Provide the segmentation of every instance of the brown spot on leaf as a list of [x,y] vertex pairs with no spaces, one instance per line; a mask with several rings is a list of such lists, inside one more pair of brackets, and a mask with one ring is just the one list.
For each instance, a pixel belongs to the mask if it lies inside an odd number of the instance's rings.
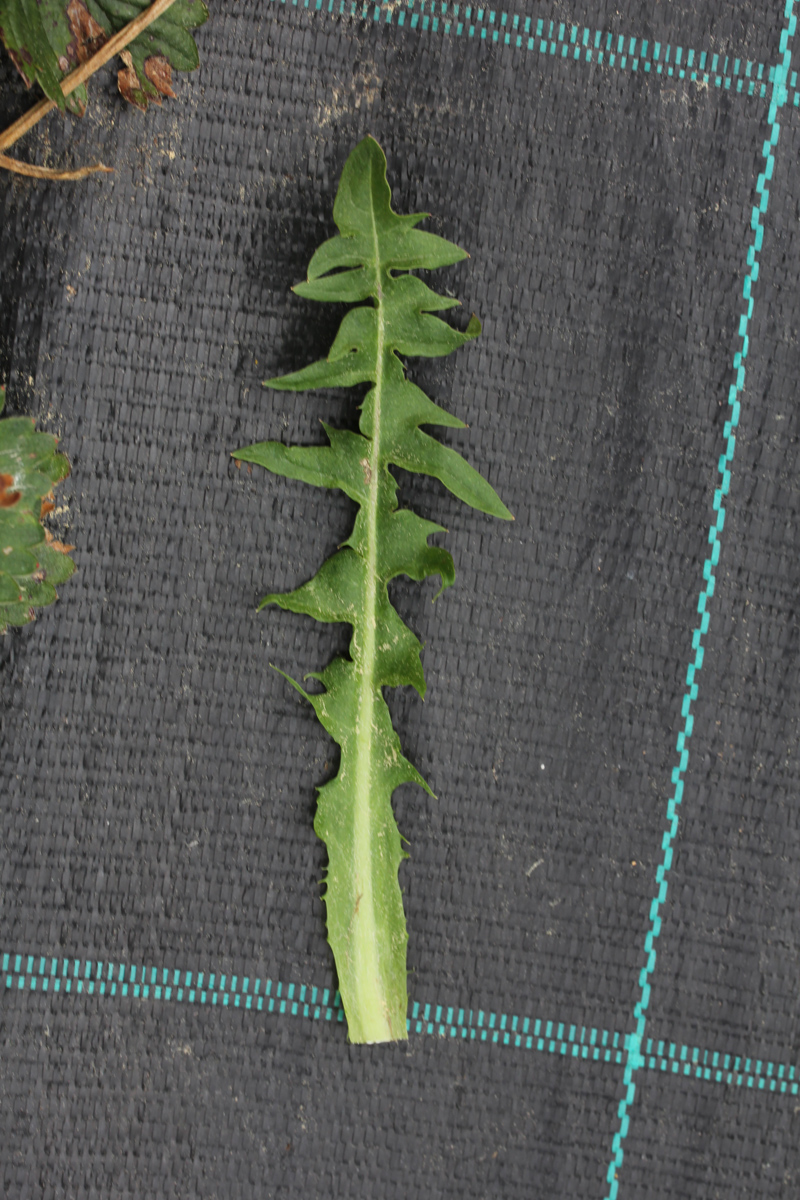
[[27,65],[32,65],[32,58],[29,52],[23,48],[17,51],[8,49],[8,54],[24,81],[26,88],[30,89],[32,81],[25,69]]
[[69,59],[64,55],[63,55],[58,58],[58,62],[59,68],[62,72],[67,73],[70,67]]
[[54,511],[55,506],[52,500],[48,497],[43,500],[41,504],[40,515],[40,520],[42,519],[50,513]]
[[[67,108],[75,115],[82,117],[85,113],[86,106],[80,98],[80,92],[72,92],[67,98]],[[93,169],[100,169],[109,170],[111,169],[102,167]]]
[[106,33],[91,15],[82,0],[70,0],[67,9],[70,27],[74,40],[67,48],[71,57],[76,58],[79,63],[83,64],[91,57],[107,42]]
[[53,538],[49,531],[45,530],[45,535],[48,546],[55,551],[63,553],[69,553],[75,549],[76,547],[70,544],[65,544]]
[[124,99],[142,111],[146,111],[147,105],[138,75],[134,66],[130,52],[126,50],[119,55],[125,65],[118,73],[118,84],[119,90]]
[[172,98],[176,98],[171,86],[171,66],[168,60],[162,56],[149,56],[144,63],[144,71],[146,76],[162,95]]
[[14,477],[4,473],[0,473],[0,508],[11,508],[21,499],[21,492],[10,490],[14,481]]

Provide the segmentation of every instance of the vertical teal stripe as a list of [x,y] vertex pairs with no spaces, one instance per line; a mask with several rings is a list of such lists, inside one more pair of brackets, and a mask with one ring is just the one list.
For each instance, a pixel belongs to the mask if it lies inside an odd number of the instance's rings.
[[[718,463],[719,478],[713,501],[714,515],[707,538],[712,549],[703,566],[704,585],[699,594],[697,610],[700,619],[692,635],[693,659],[688,666],[686,678],[687,689],[682,702],[683,729],[678,735],[676,747],[678,762],[672,772],[673,793],[667,807],[667,826],[662,839],[663,859],[656,872],[657,891],[650,908],[650,925],[644,944],[646,962],[639,975],[640,996],[634,1008],[635,1031],[629,1035],[623,1080],[624,1094],[618,1109],[619,1127],[612,1140],[611,1159],[608,1167],[606,1200],[616,1200],[619,1188],[619,1175],[624,1159],[624,1142],[629,1129],[631,1108],[636,1094],[635,1073],[647,1064],[641,1050],[646,1027],[652,975],[656,964],[655,944],[661,930],[660,911],[666,900],[674,843],[678,829],[678,811],[683,799],[684,779],[689,760],[689,742],[693,729],[692,705],[698,696],[697,677],[702,667],[704,652],[702,641],[709,628],[709,603],[715,591],[715,570],[720,558],[720,536],[725,520],[725,498],[729,491],[735,446],[735,431],[739,423],[740,399],[745,383],[745,365],[749,348],[748,330],[753,311],[751,288],[759,273],[758,255],[762,248],[764,228],[762,218],[768,208],[769,192],[766,184],[772,177],[775,162],[774,151],[780,132],[779,112],[788,99],[787,84],[791,62],[789,43],[795,32],[794,0],[786,0],[784,15],[787,21],[780,40],[781,61],[770,73],[772,89],[768,120],[771,132],[762,149],[765,167],[755,183],[759,201],[753,208],[750,223],[753,237],[747,251],[747,272],[742,290],[746,306],[740,317],[738,335],[741,339],[741,348],[734,356],[733,362],[736,378],[729,391],[729,416],[723,431],[725,446]],[[712,73],[717,68],[716,54],[712,64]]]

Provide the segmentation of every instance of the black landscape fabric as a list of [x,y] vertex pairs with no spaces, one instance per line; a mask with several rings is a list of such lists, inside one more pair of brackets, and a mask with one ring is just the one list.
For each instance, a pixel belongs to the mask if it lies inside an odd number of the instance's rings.
[[[50,166],[106,161],[115,173],[72,184],[1,177],[0,382],[8,382],[8,412],[33,414],[72,461],[52,521],[79,565],[54,607],[0,641],[3,752],[0,767],[0,1179],[8,1198],[222,1198],[737,1200],[798,1196],[800,893],[798,618],[800,519],[798,296],[799,130],[794,3],[534,4],[505,12],[418,3],[340,10],[251,2],[218,7],[198,34],[201,69],[176,79],[177,99],[143,115],[123,105],[110,70],[97,77],[83,122],[52,116],[12,152]],[[347,629],[256,606],[261,596],[305,581],[350,530],[351,501],[232,462],[230,450],[258,440],[321,441],[320,420],[352,428],[359,392],[274,393],[260,382],[326,354],[342,312],[292,295],[316,246],[333,232],[332,203],[345,158],[367,132],[385,149],[395,210],[431,212],[427,227],[469,250],[470,259],[430,279],[482,319],[483,335],[447,360],[410,361],[410,376],[469,425],[443,433],[491,482],[517,518],[507,525],[463,507],[433,479],[399,473],[402,501],[446,528],[458,579],[434,605],[434,583],[393,585],[395,604],[424,644],[427,700],[404,688],[388,697],[403,747],[437,795],[404,785],[394,803],[411,855],[400,872],[409,929],[410,1041],[390,1046],[348,1046],[320,899],[326,852],[312,830],[316,788],[336,770],[336,751],[309,707],[269,664],[300,678],[347,648]],[[3,126],[32,103],[3,58]]]

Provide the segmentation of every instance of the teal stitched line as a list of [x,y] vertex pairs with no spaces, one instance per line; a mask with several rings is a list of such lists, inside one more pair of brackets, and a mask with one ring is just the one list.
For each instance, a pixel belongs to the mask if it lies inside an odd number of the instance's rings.
[[[449,3],[445,0],[407,0],[403,5],[347,0],[280,0],[281,4],[367,20],[423,31],[479,39],[540,54],[636,72],[640,70],[764,99],[774,81],[775,68],[747,59],[606,32],[565,21],[526,17],[471,4]],[[788,84],[793,90],[797,87],[798,73],[794,71]],[[793,104],[800,107],[800,91],[794,91]]]
[[[52,994],[81,994],[171,1001],[272,1012],[315,1019],[343,1021],[344,1017],[338,992],[315,988],[216,973],[194,972],[132,964],[114,964],[98,961],[39,956],[38,968],[35,964],[36,956],[4,953],[2,959],[2,973],[6,989],[29,990]],[[23,956],[27,964],[23,971]]]
[[650,923],[644,946],[647,961],[639,976],[640,997],[634,1008],[635,1030],[630,1036],[624,1075],[625,1095],[619,1105],[620,1126],[612,1140],[612,1155],[607,1174],[608,1190],[606,1200],[615,1200],[618,1193],[618,1175],[624,1159],[623,1143],[629,1128],[629,1112],[636,1094],[635,1073],[644,1063],[641,1047],[645,1032],[650,992],[650,980],[656,964],[655,942],[661,931],[660,911],[667,897],[667,876],[672,864],[673,846],[678,830],[678,810],[683,798],[684,777],[689,761],[688,743],[693,731],[692,705],[698,694],[697,676],[702,668],[704,652],[702,641],[709,627],[708,604],[715,590],[714,570],[720,558],[720,537],[725,518],[723,499],[729,491],[735,446],[735,434],[740,414],[740,397],[745,385],[745,363],[749,348],[748,325],[753,313],[752,284],[758,279],[759,267],[756,256],[762,247],[764,228],[761,220],[768,208],[769,190],[766,185],[773,175],[775,160],[773,150],[779,140],[780,124],[777,114],[788,98],[787,83],[791,61],[789,39],[794,36],[797,21],[793,9],[795,0],[786,0],[784,15],[788,23],[781,33],[780,46],[782,60],[773,73],[773,88],[768,117],[772,132],[761,148],[766,167],[758,177],[756,187],[759,200],[752,210],[751,222],[754,238],[747,252],[748,271],[743,284],[743,296],[747,303],[746,311],[741,314],[738,332],[743,344],[732,360],[737,377],[729,392],[730,416],[722,431],[727,445],[718,462],[720,481],[714,495],[713,508],[717,516],[707,535],[712,550],[703,567],[704,587],[700,594],[697,609],[701,619],[691,638],[696,657],[688,667],[686,680],[687,688],[682,704],[683,729],[676,740],[679,763],[672,771],[673,795],[667,806],[668,827],[662,838],[663,860],[656,873],[658,891],[651,904]]
[[[641,1069],[657,1070],[700,1080],[775,1092],[796,1096],[800,1091],[800,1072],[795,1067],[764,1060],[757,1060],[671,1043],[667,1046],[664,1041],[655,1042],[649,1037],[644,1044]],[[632,1035],[628,1035],[625,1042],[628,1047]]]
[[[343,1022],[343,1012],[338,992],[247,977],[54,957],[5,953],[2,957],[2,981],[7,990],[57,994],[121,997],[242,1009],[317,1020]],[[448,1039],[475,1041],[600,1063],[623,1065],[630,1051],[632,1035],[573,1024],[446,1006],[413,1002],[407,1024],[409,1033]],[[656,1070],[698,1080],[798,1096],[800,1092],[800,1070],[792,1065],[757,1060],[650,1038],[643,1044],[642,1069]]]
[[[5,953],[2,957],[2,976],[5,989],[53,994],[96,995],[239,1008],[328,1021],[345,1019],[338,992],[250,977],[63,958]],[[622,1065],[625,1057],[624,1034],[560,1023],[474,1010],[413,1002],[407,1025],[410,1032],[506,1045]]]

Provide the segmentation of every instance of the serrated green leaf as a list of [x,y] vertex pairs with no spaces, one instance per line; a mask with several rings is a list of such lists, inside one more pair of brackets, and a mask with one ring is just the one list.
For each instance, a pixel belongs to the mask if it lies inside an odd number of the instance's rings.
[[18,580],[27,576],[34,576],[39,566],[39,558],[28,549],[17,547],[8,547],[3,550],[2,569],[3,574]]
[[423,216],[399,216],[392,211],[384,155],[373,138],[364,139],[346,162],[333,210],[339,234],[322,245],[312,257],[307,281],[294,289],[303,298],[361,304],[345,314],[328,357],[266,385],[285,390],[372,384],[361,408],[358,434],[325,427],[329,445],[293,447],[272,441],[246,447],[233,455],[286,477],[343,491],[360,506],[349,539],[308,582],[291,592],[266,596],[259,607],[271,604],[327,622],[351,624],[350,659],[336,658],[317,678],[325,690],[311,695],[291,679],[341,749],[339,775],[320,790],[315,829],[329,851],[325,898],[329,940],[334,953],[350,1038],[355,1043],[406,1038],[406,931],[397,869],[405,856],[391,807],[392,792],[404,781],[430,788],[403,755],[383,694],[383,687],[410,685],[425,697],[420,642],[402,621],[389,600],[387,584],[401,573],[419,581],[436,574],[443,590],[454,582],[455,572],[451,554],[428,541],[443,528],[399,507],[391,464],[437,477],[458,497],[482,511],[507,520],[512,516],[489,484],[456,452],[421,430],[420,425],[465,427],[407,380],[399,355],[436,356],[448,354],[481,332],[475,317],[461,333],[434,315],[458,303],[435,293],[409,270],[453,264],[467,256],[457,246],[416,228]]
[[[20,627],[30,623],[35,619],[35,611],[28,605],[24,603],[15,604],[11,603],[5,604],[2,605],[2,618],[5,622],[6,626]],[[4,628],[0,625],[0,633],[4,632]]]
[[34,609],[47,606],[55,601],[57,597],[55,587],[47,581],[25,580],[20,583],[22,602]]
[[11,510],[7,510],[1,514],[2,520],[1,528],[4,536],[4,544],[0,548],[0,554],[6,550],[21,547],[33,548],[45,543],[45,532],[37,516],[31,510],[25,511],[21,503]]
[[20,585],[12,577],[0,571],[0,611],[2,611],[2,606],[6,604],[24,601]]
[[352,499],[362,503],[368,498],[368,486],[363,465],[369,452],[369,442],[360,435],[324,426],[330,442],[328,447],[319,446],[297,447],[275,442],[259,443],[236,452],[237,459],[258,464],[275,473],[317,486],[341,489]]
[[[55,588],[74,574],[75,566],[65,548],[51,538],[41,523],[43,505],[47,505],[55,485],[69,473],[69,465],[65,456],[56,451],[56,438],[38,431],[30,417],[0,418],[0,633],[4,633],[9,625],[23,625],[33,619],[35,609],[52,603],[56,598]],[[0,413],[5,404],[5,389],[0,387]]]
[[76,565],[69,555],[61,548],[50,542],[45,542],[37,551],[39,569],[44,575],[46,581],[56,587],[66,582],[76,572]]

